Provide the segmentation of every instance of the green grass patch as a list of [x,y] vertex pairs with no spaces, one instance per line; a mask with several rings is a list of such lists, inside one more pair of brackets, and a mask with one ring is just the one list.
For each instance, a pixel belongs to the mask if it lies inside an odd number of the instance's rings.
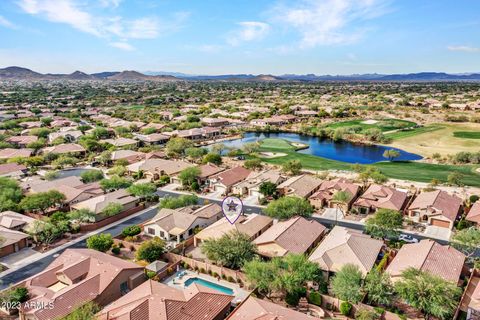
[[456,131],[452,134],[457,138],[474,139],[480,139],[480,132],[476,131]]
[[405,128],[411,127],[416,125],[416,123],[411,121],[396,119],[385,119],[377,120],[378,122],[372,124],[368,124],[362,123],[368,119],[352,120],[333,123],[326,126],[333,129],[340,128],[345,128],[350,127],[357,126],[361,127],[363,131],[373,128],[379,129],[383,132],[395,130]]
[[[379,168],[389,178],[429,183],[434,179],[443,182],[447,182],[448,175],[454,171],[462,173],[462,182],[466,185],[480,187],[480,175],[474,171],[479,166],[465,165],[448,165],[432,164],[417,162],[404,162],[397,161],[393,162],[381,162],[371,165]],[[286,156],[274,158],[261,158],[264,162],[280,166],[291,160],[299,160],[305,169],[318,170],[344,170],[351,171],[353,164],[324,158],[312,155],[295,152],[291,147],[283,149],[279,148],[281,144],[270,141],[267,144],[263,143],[267,139],[262,140],[261,151],[266,152],[284,152]],[[270,148],[266,146],[276,145],[276,148]],[[285,140],[279,139],[268,139],[271,140]]]
[[266,138],[260,141],[263,148],[274,149],[289,150],[295,150],[295,147],[291,145],[289,141],[282,139],[270,138]]
[[402,131],[398,131],[386,134],[387,137],[393,139],[391,140],[396,140],[410,137],[429,132],[431,132],[439,130],[445,128],[444,126],[438,125],[430,125],[432,126],[427,126],[410,129]]

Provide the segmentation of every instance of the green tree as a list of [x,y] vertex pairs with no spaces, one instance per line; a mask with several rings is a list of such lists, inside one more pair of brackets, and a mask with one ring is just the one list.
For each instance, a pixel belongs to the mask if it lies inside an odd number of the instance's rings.
[[118,214],[123,211],[123,205],[119,203],[111,202],[105,206],[101,212],[101,214],[107,217],[113,216]]
[[169,140],[166,145],[166,151],[167,155],[173,157],[177,157],[185,155],[185,151],[186,149],[194,147],[194,146],[193,142],[184,138],[178,137],[174,137]]
[[112,246],[114,242],[111,234],[107,233],[108,234],[98,234],[90,236],[87,240],[87,246],[89,249],[93,249],[102,252],[107,252]]
[[207,256],[209,260],[215,261],[225,267],[233,269],[239,269],[247,262],[253,259],[256,255],[256,246],[247,235],[236,231],[225,234],[218,239],[208,239],[204,241],[201,248],[203,253]]
[[250,142],[252,143],[247,143],[243,144],[242,149],[244,153],[248,155],[258,152],[260,148],[260,143],[256,142]]
[[109,175],[122,177],[123,176],[124,176],[127,170],[127,169],[125,166],[121,165],[116,165],[112,167],[108,172]]
[[104,179],[100,181],[100,185],[103,190],[106,191],[113,191],[115,190],[128,188],[133,183],[127,179],[116,175],[112,175],[110,179]]
[[277,186],[275,183],[268,181],[266,181],[259,185],[259,191],[263,196],[267,197],[274,196],[277,192]]
[[80,210],[75,210],[70,212],[67,214],[67,218],[72,222],[81,224],[82,223],[91,223],[95,222],[96,218],[96,214],[92,212],[87,209],[78,209]]
[[296,175],[300,174],[302,167],[302,165],[300,161],[298,160],[291,160],[283,164],[282,169],[283,172],[292,175]]
[[378,209],[375,215],[371,217],[366,221],[365,226],[366,233],[367,233],[376,238],[383,239],[394,239],[398,238],[401,228],[402,230],[403,217],[401,213],[395,210],[387,209]]
[[252,159],[250,159],[245,161],[244,163],[244,167],[248,169],[254,169],[252,170],[260,169],[263,167],[262,162],[260,159],[256,158]]
[[58,171],[52,170],[47,172],[46,172],[44,176],[45,179],[49,181],[51,181],[57,179],[60,175]]
[[362,274],[357,265],[351,264],[345,264],[335,275],[332,280],[331,283],[332,290],[336,297],[342,300],[355,304],[361,301],[362,297],[361,284],[362,286]]
[[126,237],[131,236],[129,237],[135,236],[141,233],[141,228],[137,225],[132,225],[127,227],[122,230],[122,236]]
[[381,316],[374,310],[370,310],[366,308],[359,308],[355,313],[355,319],[358,320],[380,320],[381,318]]
[[222,158],[220,154],[216,153],[207,153],[203,158],[202,163],[206,164],[208,163],[212,163],[216,165],[218,165],[222,164]]
[[389,275],[387,273],[377,270],[377,268],[373,268],[367,275],[365,281],[363,290],[367,293],[368,302],[387,306],[391,304],[393,297],[395,291]]
[[389,150],[385,150],[383,154],[383,157],[389,159],[387,160],[392,161],[397,158],[400,157],[400,152],[394,149],[387,149]]
[[339,211],[339,206],[341,205],[345,205],[351,201],[352,196],[349,192],[341,190],[338,191],[333,194],[332,199],[332,203],[333,201],[336,205],[336,212],[335,216],[336,222],[337,222]]
[[201,170],[197,167],[190,167],[181,171],[177,178],[179,178],[181,182],[183,187],[189,189],[193,189],[192,187],[196,182],[198,186],[197,182],[199,177],[201,173]]
[[156,237],[151,240],[142,243],[137,252],[136,255],[137,260],[144,260],[151,263],[159,259],[162,255],[164,251],[165,244],[163,240],[158,237]]
[[131,194],[142,199],[151,200],[155,198],[156,193],[157,189],[155,185],[155,184],[148,182],[146,183],[140,183],[134,184],[129,187],[128,187],[127,191]]
[[159,206],[161,208],[175,209],[191,205],[194,205],[198,203],[198,197],[195,195],[182,195],[178,197],[166,197],[161,200]]
[[395,283],[395,289],[398,295],[408,304],[424,313],[426,320],[433,316],[442,319],[452,319],[452,316],[456,309],[461,294],[461,290],[455,283],[450,282],[426,272],[421,271],[414,268],[409,268],[402,272],[402,276],[400,280]]
[[104,178],[103,173],[102,171],[98,170],[88,170],[81,173],[81,178],[84,183],[88,183],[98,181]]
[[53,166],[58,169],[62,168],[66,166],[72,166],[76,165],[79,161],[80,160],[76,158],[68,155],[64,155],[60,156],[52,162],[52,166]]
[[447,176],[447,180],[448,184],[456,186],[461,186],[463,185],[462,178],[463,180],[463,176],[460,172],[456,171],[453,171]]
[[305,217],[310,217],[314,210],[310,203],[306,200],[302,198],[298,197],[290,196],[286,196],[273,201],[268,204],[264,211],[268,216],[280,219],[282,220],[290,218],[297,215]]
[[21,187],[19,186],[18,182],[12,179],[4,177],[0,177],[0,212],[10,210],[14,211],[18,209],[18,205],[21,200],[23,196]]
[[61,205],[66,198],[65,195],[56,190],[51,190],[46,192],[41,192],[27,195],[26,197],[22,199],[20,203],[20,207],[24,210],[29,211],[41,211],[43,215],[47,209],[56,206]]
[[480,230],[473,226],[456,232],[452,238],[452,245],[456,248],[461,251],[466,255],[468,260],[471,260],[473,256],[477,250],[480,246]]
[[198,160],[202,158],[207,152],[207,149],[203,148],[192,147],[185,150],[185,154],[190,158],[194,160]]

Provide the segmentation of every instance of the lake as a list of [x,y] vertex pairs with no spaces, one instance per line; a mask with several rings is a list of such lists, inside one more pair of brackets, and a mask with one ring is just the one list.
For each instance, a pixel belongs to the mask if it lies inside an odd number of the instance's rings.
[[275,138],[284,139],[293,142],[297,142],[309,145],[309,148],[297,151],[300,153],[309,154],[324,158],[350,163],[369,164],[388,160],[383,157],[384,150],[393,149],[399,151],[400,155],[395,161],[410,161],[422,159],[422,156],[404,151],[396,148],[386,146],[374,145],[368,145],[356,144],[346,141],[335,142],[330,139],[322,139],[315,137],[293,133],[262,133],[250,132],[245,134],[242,139],[231,140],[222,142],[225,146],[232,148],[241,148],[244,143],[255,142],[267,138]]

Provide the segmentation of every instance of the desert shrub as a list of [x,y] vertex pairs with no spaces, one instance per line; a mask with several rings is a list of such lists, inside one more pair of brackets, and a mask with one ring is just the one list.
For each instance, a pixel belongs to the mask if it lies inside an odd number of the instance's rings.
[[349,303],[345,301],[343,301],[340,305],[340,310],[341,314],[347,316],[349,315],[352,308],[352,305]]
[[321,299],[321,294],[318,292],[311,292],[308,298],[309,303],[319,306],[321,306],[322,298]]

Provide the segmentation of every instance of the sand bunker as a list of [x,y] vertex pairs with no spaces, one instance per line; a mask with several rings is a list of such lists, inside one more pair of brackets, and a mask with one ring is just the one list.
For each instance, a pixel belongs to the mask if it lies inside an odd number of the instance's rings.
[[261,152],[260,155],[265,158],[273,158],[282,157],[287,155],[286,153],[276,152]]
[[476,170],[479,174],[480,172],[480,168],[477,168]]
[[369,119],[371,120],[366,120],[361,123],[364,124],[370,125],[378,123],[378,122],[379,121],[375,120]]

